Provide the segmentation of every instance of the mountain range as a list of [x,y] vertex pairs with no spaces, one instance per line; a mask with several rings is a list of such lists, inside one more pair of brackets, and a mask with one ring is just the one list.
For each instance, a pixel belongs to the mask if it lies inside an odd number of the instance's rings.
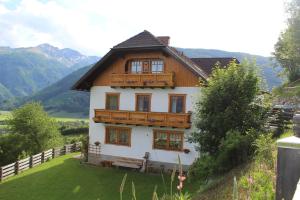
[[[43,44],[36,47],[12,49],[0,47],[0,110],[12,109],[30,101],[40,101],[44,106],[47,111],[53,114],[62,116],[71,115],[79,117],[88,116],[89,100],[89,94],[86,92],[71,91],[70,88],[81,76],[91,68],[92,64],[101,58],[94,56],[85,56],[74,50],[70,49],[59,49],[48,44]],[[254,55],[238,52],[231,52],[209,49],[188,49],[178,48],[178,50],[183,52],[189,57],[234,57],[241,61],[245,58],[249,60],[255,59],[257,63],[261,68],[262,74],[270,88],[281,84],[281,80],[277,77],[277,73],[282,69],[268,57]],[[5,73],[5,69],[10,72],[2,76],[2,69]],[[6,78],[13,81],[9,81],[2,83]],[[12,80],[20,80],[16,82]],[[5,77],[10,75],[10,78]]]
[[86,56],[74,50],[66,48],[64,49],[60,49],[47,44],[42,44],[35,47],[21,48],[0,47],[0,102],[7,101],[12,98],[20,98],[31,95],[56,82],[72,72],[82,67],[96,62],[100,58],[95,56]]

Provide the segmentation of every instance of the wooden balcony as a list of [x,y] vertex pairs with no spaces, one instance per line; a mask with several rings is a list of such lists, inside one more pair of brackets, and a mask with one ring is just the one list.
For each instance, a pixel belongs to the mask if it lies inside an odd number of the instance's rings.
[[150,73],[144,74],[146,73],[142,74],[112,74],[111,77],[111,87],[133,87],[133,88],[137,87],[162,88],[169,87],[173,88],[175,86],[174,81],[174,73]]
[[191,119],[191,113],[177,113],[155,112],[145,112],[127,111],[111,110],[99,109],[95,109],[95,114],[94,121],[97,123],[101,123],[124,124],[130,125],[153,126],[165,127],[184,128],[190,128],[191,126],[190,117]]

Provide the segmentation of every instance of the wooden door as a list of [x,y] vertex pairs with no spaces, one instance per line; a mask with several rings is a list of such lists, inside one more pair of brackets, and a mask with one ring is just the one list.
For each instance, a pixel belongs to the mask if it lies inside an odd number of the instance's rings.
[[151,71],[150,65],[149,61],[143,61],[143,73],[150,73]]

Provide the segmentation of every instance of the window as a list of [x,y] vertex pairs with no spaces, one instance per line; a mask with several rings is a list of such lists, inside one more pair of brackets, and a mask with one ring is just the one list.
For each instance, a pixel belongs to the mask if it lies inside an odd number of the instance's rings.
[[106,136],[105,143],[108,144],[114,144],[119,145],[130,146],[131,136],[131,130],[130,128],[120,127],[106,127]]
[[185,111],[185,101],[186,95],[182,94],[183,95],[179,94],[170,94],[169,97],[169,112],[176,113],[184,113]]
[[156,149],[161,149],[172,150],[181,151],[183,147],[183,132],[172,131],[166,130],[155,130],[154,132],[154,136],[153,147]]
[[131,73],[142,73],[143,70],[142,69],[143,63],[140,61],[132,61],[131,64]]
[[[163,73],[164,71],[164,64],[163,60],[155,59],[141,59],[139,60],[134,60],[129,62],[130,64],[130,69],[131,73]],[[127,64],[125,70],[127,71]]]
[[151,104],[151,94],[136,94],[136,111],[145,112],[150,112],[151,108],[150,110]]
[[119,110],[119,93],[106,93],[106,109],[109,110]]
[[164,64],[162,60],[155,60],[151,61],[151,67],[152,67],[151,69],[152,73],[163,73],[164,69]]

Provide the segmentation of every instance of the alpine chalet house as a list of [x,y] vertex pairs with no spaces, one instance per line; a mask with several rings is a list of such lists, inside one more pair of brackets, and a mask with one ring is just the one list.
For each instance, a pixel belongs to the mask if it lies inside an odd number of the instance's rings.
[[90,91],[90,105],[89,154],[88,161],[95,164],[105,164],[142,169],[146,167],[172,169],[174,164],[178,164],[178,155],[180,156],[182,164],[185,169],[199,156],[195,149],[194,145],[188,142],[187,138],[191,132],[193,107],[195,96],[199,91],[199,85],[205,83],[215,63],[219,62],[223,66],[227,65],[234,58],[189,58],[169,45],[169,37],[156,37],[148,31],[144,31],[115,46],[80,79],[72,88],[83,91]]

